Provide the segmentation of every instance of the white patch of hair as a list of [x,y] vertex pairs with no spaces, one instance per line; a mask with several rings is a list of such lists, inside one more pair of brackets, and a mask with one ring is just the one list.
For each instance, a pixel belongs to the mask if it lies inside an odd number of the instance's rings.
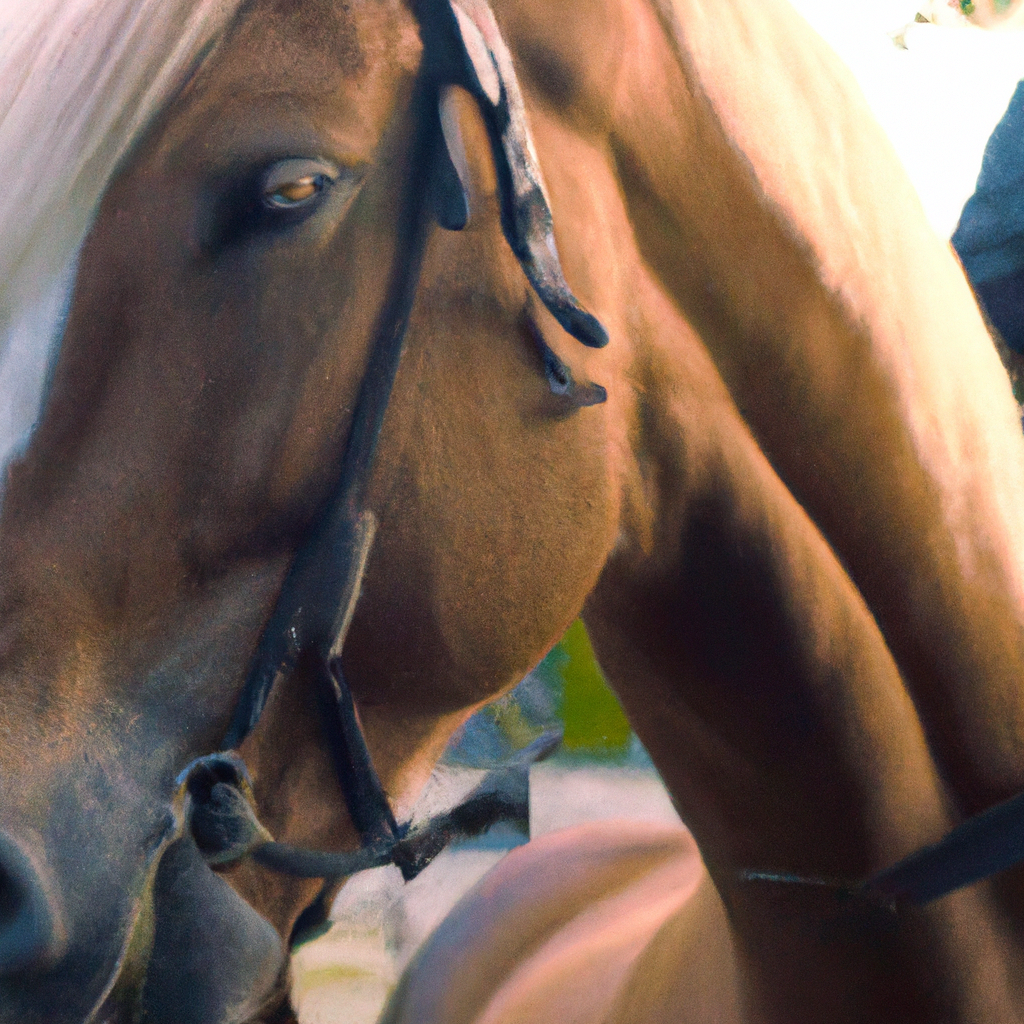
[[22,449],[38,416],[70,299],[78,251],[118,161],[222,32],[241,0],[0,0],[0,470]]

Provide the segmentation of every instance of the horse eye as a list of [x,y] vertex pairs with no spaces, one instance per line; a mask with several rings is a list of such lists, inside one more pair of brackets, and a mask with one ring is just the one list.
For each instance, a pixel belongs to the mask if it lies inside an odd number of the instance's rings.
[[287,159],[274,164],[264,172],[261,183],[261,195],[263,204],[271,209],[282,210],[291,210],[311,204],[337,179],[339,172],[337,167],[324,161],[304,159]]

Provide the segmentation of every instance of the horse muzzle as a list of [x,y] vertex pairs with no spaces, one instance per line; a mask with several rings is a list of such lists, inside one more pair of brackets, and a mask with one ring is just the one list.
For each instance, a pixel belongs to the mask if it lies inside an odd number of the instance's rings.
[[74,794],[67,794],[67,804],[58,797],[44,836],[27,825],[15,832],[16,817],[11,806],[0,835],[0,1024],[208,1024],[252,1020],[272,999],[280,997],[288,958],[276,930],[211,869],[196,846],[180,801],[114,816],[84,812]]
[[251,1020],[279,992],[288,966],[284,942],[271,925],[246,903],[221,876],[211,870],[190,836],[183,836],[169,845],[160,862],[153,884],[154,934],[139,1002],[139,1018],[150,1024],[212,1024]]
[[98,1002],[84,1024],[221,1024],[251,1020],[280,992],[287,973],[287,956],[283,942],[273,927],[236,893],[223,878],[213,872],[194,840],[184,787],[180,786],[162,834],[152,850],[134,905],[122,954]]

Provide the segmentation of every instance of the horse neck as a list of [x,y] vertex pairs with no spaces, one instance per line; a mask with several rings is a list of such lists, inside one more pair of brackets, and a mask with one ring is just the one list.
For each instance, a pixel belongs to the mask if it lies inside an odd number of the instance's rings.
[[[974,889],[925,908],[900,910],[844,904],[843,889],[939,837],[949,828],[948,803],[921,726],[877,625],[831,548],[768,465],[692,331],[663,305],[651,283],[648,309],[659,313],[640,349],[649,369],[636,421],[646,425],[635,447],[647,465],[627,506],[638,510],[631,543],[622,538],[585,613],[599,659],[699,844],[725,908],[709,892],[699,928],[728,936],[755,1019],[791,1023],[815,1020],[932,1021],[952,1000],[961,1003],[954,1020],[1001,1020],[1010,996],[997,986],[987,987],[970,965],[1005,958],[988,893]],[[692,908],[682,913],[691,924],[667,929],[656,943],[674,944],[680,960],[692,957]],[[750,880],[750,872],[807,879],[807,884]],[[947,987],[936,996],[935,971],[947,979]]]

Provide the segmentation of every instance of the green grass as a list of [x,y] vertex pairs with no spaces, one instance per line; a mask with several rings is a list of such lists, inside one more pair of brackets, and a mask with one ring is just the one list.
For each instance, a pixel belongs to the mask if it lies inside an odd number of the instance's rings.
[[630,747],[631,729],[618,701],[606,683],[596,660],[582,620],[576,620],[539,668],[543,673],[561,683],[560,715],[564,726],[563,747],[567,752],[597,756],[614,756],[624,754]]

